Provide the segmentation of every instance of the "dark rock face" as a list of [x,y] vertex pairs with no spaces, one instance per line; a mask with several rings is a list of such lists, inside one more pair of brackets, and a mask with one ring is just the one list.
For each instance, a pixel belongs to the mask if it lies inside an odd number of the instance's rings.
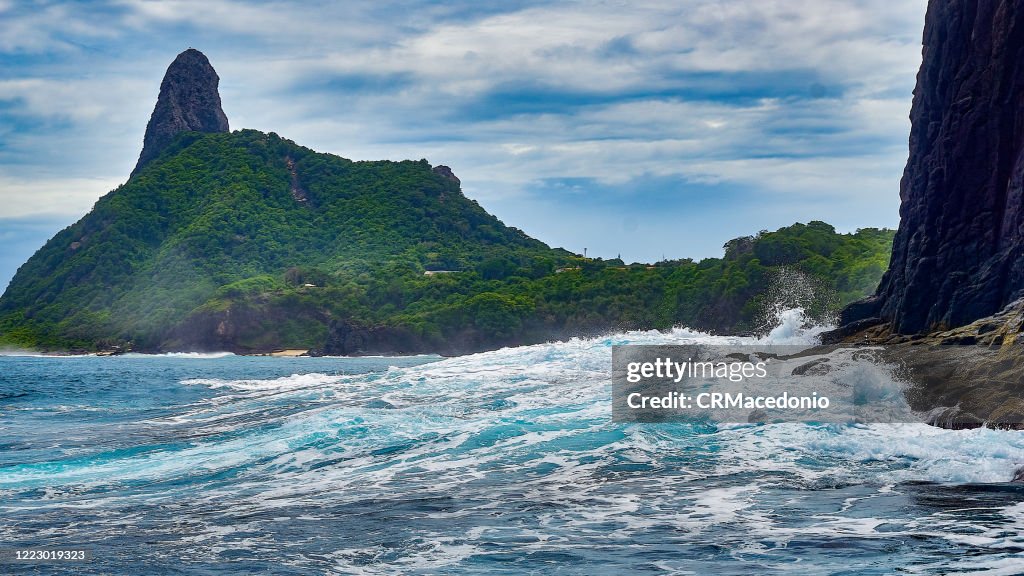
[[328,335],[322,348],[310,350],[310,356],[355,356],[380,354],[385,355],[403,355],[433,353],[450,356],[470,353],[499,348],[500,345],[490,347],[469,335],[463,334],[451,335],[443,341],[418,335],[403,327],[387,326],[368,326],[346,320],[335,320],[330,323]]
[[1015,483],[1024,483],[1024,467],[1020,467],[1015,470],[1014,476],[1011,481]]
[[908,334],[960,326],[995,313],[1024,293],[1024,5],[1017,0],[930,0],[925,24],[923,58],[911,113],[912,126],[908,162],[901,184],[901,223],[895,239],[890,268],[879,287],[876,299],[847,311],[843,319],[847,323],[874,316],[890,323],[894,332]]
[[323,346],[309,351],[310,356],[408,355],[413,354],[438,354],[444,356],[456,356],[494,350],[507,346],[526,345],[567,339],[570,335],[551,329],[540,329],[521,339],[488,337],[472,326],[465,326],[441,335],[429,335],[419,334],[403,326],[370,326],[344,319],[337,319],[330,322],[327,336]]
[[331,322],[329,333],[323,348],[310,351],[310,355],[317,356],[327,355],[336,356],[351,356],[371,354],[411,354],[420,353],[422,348],[421,343],[411,335],[398,330],[382,327],[368,327],[359,325],[343,320]]
[[146,129],[143,149],[133,175],[154,158],[181,132],[192,131],[212,133],[229,131],[228,121],[222,109],[218,88],[219,78],[206,56],[197,50],[191,48],[178,55],[168,68],[163,79],[157,103]]

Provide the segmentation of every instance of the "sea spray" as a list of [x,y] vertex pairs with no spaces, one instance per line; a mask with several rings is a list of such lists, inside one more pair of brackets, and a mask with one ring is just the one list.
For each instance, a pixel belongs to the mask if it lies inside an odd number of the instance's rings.
[[[754,303],[759,310],[755,320],[757,334],[778,333],[791,327],[801,330],[808,330],[819,333],[833,327],[838,317],[839,304],[838,295],[825,281],[795,268],[784,266],[772,271],[773,279],[767,290],[754,299]],[[792,321],[798,318],[802,321],[801,326],[793,326]],[[796,338],[796,331],[791,334]]]

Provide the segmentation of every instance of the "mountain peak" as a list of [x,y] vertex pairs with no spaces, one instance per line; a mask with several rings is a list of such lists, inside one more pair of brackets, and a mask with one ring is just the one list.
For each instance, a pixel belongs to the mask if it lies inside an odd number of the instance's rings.
[[228,120],[223,111],[218,90],[219,77],[206,56],[195,48],[190,48],[178,55],[168,68],[164,76],[155,108],[146,129],[143,148],[132,176],[153,159],[182,131],[212,132],[229,132]]

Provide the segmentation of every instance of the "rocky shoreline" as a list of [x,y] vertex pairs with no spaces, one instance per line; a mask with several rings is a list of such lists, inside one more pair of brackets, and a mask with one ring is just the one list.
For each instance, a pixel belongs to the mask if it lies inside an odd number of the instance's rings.
[[929,423],[948,428],[990,427],[1024,429],[1024,345],[1019,337],[1024,323],[1024,113],[1019,90],[1024,81],[1024,13],[1011,2],[996,0],[930,0],[927,11],[920,68],[912,106],[908,160],[900,186],[900,225],[895,237],[890,265],[875,295],[845,308],[841,320],[842,328],[822,338],[825,345],[878,345],[886,359],[900,367],[911,384],[905,395],[913,408],[928,415]]
[[879,349],[879,358],[898,367],[898,373],[910,384],[904,395],[913,410],[927,415],[927,423],[944,428],[963,429],[985,426],[1008,429],[1024,429],[1024,338],[1020,338],[1024,325],[1024,297],[1012,303],[1000,312],[958,328],[924,334],[906,335],[894,333],[891,325],[874,319],[846,326],[822,336],[823,345],[814,350],[825,352],[839,347],[868,346]]

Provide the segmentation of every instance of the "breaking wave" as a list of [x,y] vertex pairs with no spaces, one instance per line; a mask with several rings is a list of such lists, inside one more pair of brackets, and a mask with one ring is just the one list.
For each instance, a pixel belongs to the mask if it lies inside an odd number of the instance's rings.
[[642,570],[744,573],[787,569],[799,560],[802,573],[831,573],[840,557],[843,567],[889,571],[910,566],[913,573],[945,573],[977,565],[1003,571],[1024,549],[1024,494],[1007,483],[1024,459],[1024,440],[1019,433],[988,430],[952,431],[921,425],[726,425],[712,422],[647,425],[610,422],[610,347],[620,344],[813,344],[822,329],[810,326],[800,310],[781,311],[777,327],[764,337],[714,336],[682,328],[666,332],[630,332],[401,365],[400,359],[295,360],[287,374],[229,374],[244,361],[267,372],[277,359],[230,358],[194,369],[180,357],[163,357],[169,375],[151,392],[163,401],[79,424],[89,443],[48,449],[38,434],[10,440],[22,454],[5,459],[0,469],[0,509],[11,522],[0,523],[0,540],[17,543],[32,530],[53,530],[48,545],[71,544],[87,537],[110,570],[132,565],[122,535],[154,542],[154,559],[186,559],[195,570],[243,557],[239,572],[284,569],[334,573],[543,572],[558,564],[595,574]]

